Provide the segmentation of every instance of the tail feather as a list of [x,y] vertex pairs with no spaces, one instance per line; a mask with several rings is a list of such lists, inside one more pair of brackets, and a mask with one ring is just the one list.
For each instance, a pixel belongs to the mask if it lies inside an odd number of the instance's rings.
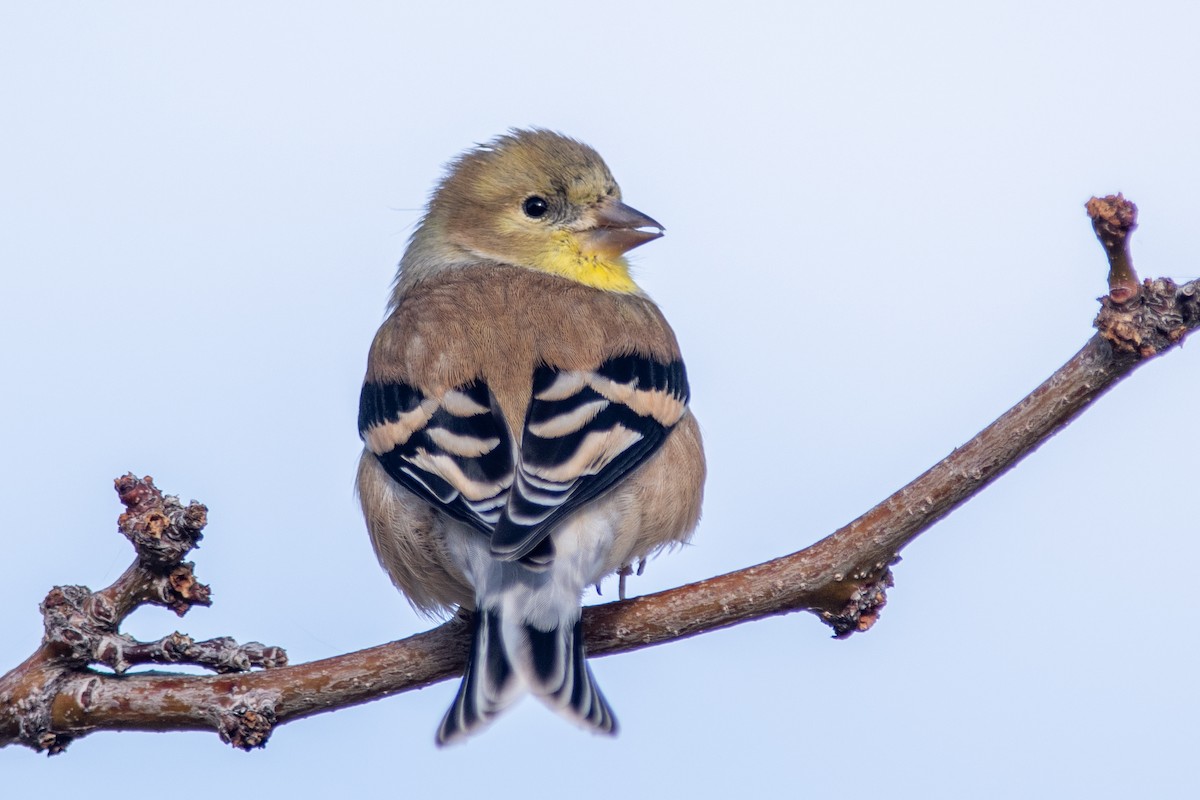
[[586,660],[581,619],[576,619],[573,625],[565,625],[549,631],[542,631],[530,625],[523,626],[529,643],[530,687],[532,693],[548,706],[571,719],[600,733],[615,734],[617,727],[615,716],[596,684]]
[[519,682],[513,670],[503,642],[500,616],[494,609],[484,612],[476,610],[473,617],[475,626],[471,650],[459,689],[437,732],[436,741],[439,746],[463,739],[485,727],[498,714],[510,705],[519,695]]
[[531,625],[505,626],[497,609],[475,612],[475,631],[470,655],[458,692],[437,733],[437,744],[444,745],[458,741],[482,729],[527,689],[550,708],[580,725],[598,733],[615,734],[617,729],[615,716],[596,684],[586,660],[581,618],[544,632]]

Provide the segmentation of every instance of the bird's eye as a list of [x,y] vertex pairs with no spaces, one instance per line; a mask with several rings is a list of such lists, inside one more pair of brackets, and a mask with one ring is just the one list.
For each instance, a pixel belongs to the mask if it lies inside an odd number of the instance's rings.
[[539,218],[545,215],[549,208],[548,202],[544,198],[534,195],[525,199],[523,203],[523,209],[525,214],[532,218]]

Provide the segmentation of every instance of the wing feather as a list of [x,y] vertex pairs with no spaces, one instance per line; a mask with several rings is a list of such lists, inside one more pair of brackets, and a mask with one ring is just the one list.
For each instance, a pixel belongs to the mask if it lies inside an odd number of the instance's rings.
[[441,398],[427,397],[419,390],[405,384],[364,383],[360,399],[359,430],[368,447],[377,456],[389,476],[413,492],[488,535],[499,520],[514,478],[514,450],[509,432],[484,383],[478,380],[445,393]]
[[610,359],[592,371],[566,371],[543,365],[535,372],[532,397],[520,443],[515,477],[506,507],[492,535],[491,550],[497,557],[514,560],[524,558],[537,548],[555,522],[606,491],[655,453],[686,411],[689,391],[683,362],[665,364],[648,357],[632,354]]
[[359,433],[393,480],[490,537],[493,555],[508,560],[523,559],[532,565],[548,561],[553,551],[544,540],[556,522],[609,489],[653,455],[686,412],[689,390],[683,362],[663,363],[647,356],[629,354],[607,360],[593,370],[564,370],[542,365],[533,374],[531,399],[517,444],[485,382],[478,379],[434,398],[407,384],[367,382],[362,389],[359,420]]

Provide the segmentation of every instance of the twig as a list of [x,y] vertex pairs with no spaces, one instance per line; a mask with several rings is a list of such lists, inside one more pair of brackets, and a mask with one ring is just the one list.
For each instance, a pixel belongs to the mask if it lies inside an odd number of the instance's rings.
[[[108,666],[119,674],[135,663],[186,663],[226,672],[287,663],[284,651],[254,643],[242,646],[227,637],[198,643],[178,633],[153,643],[141,643],[118,631],[121,624],[136,607],[149,604],[165,606],[182,616],[194,605],[211,605],[209,587],[196,581],[192,563],[181,560],[200,542],[208,510],[198,502],[183,506],[176,497],[164,496],[149,477],[141,479],[127,474],[114,482],[125,511],[118,519],[118,528],[135,546],[137,558],[110,587],[94,592],[83,586],[54,586],[41,605],[44,623],[43,644],[23,664],[0,679],[0,746],[19,742],[53,754],[61,751],[80,731],[68,722],[60,725],[63,693],[86,682],[107,677],[89,668],[94,664]],[[86,687],[80,696],[86,702]]]
[[1119,193],[1101,198],[1091,198],[1085,206],[1097,237],[1104,249],[1110,265],[1109,280],[1109,296],[1114,302],[1123,303],[1132,299],[1138,294],[1138,278],[1133,268],[1129,245],[1129,237],[1137,226],[1137,206]]
[[197,642],[185,634],[175,632],[155,642],[139,642],[126,635],[109,637],[97,655],[97,661],[110,667],[119,674],[124,672],[131,666],[150,664],[184,664],[203,667],[220,673],[243,672],[255,668],[270,668],[286,665],[286,653],[277,647],[269,647],[257,642],[249,642],[240,646],[232,637],[223,637]]

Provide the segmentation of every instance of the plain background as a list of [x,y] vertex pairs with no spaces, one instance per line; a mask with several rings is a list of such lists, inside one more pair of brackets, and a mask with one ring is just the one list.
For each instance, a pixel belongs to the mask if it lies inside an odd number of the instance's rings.
[[[684,347],[711,465],[705,517],[691,547],[655,561],[630,590],[642,594],[786,554],[822,537],[910,480],[1035,387],[1087,340],[1107,269],[1082,208],[1089,195],[1123,191],[1142,208],[1134,260],[1142,274],[1194,278],[1200,11],[1189,3],[649,3],[593,4],[208,3],[4,4],[0,7],[0,427],[4,449],[0,478],[0,670],[19,664],[41,635],[37,603],[54,583],[109,584],[130,561],[110,480],[130,469],[212,509],[196,571],[214,589],[215,605],[180,620],[162,609],[139,610],[125,628],[144,639],[180,631],[284,645],[295,662],[347,652],[427,629],[377,568],[352,494],[359,381],[395,266],[442,165],[462,149],[518,125],[550,126],[593,144],[606,158],[630,203],[666,224],[667,236],[635,253],[636,277],[672,320]],[[1190,797],[1196,739],[1196,404],[1200,383],[1194,344],[1144,368],[1011,473],[907,548],[880,624],[842,643],[810,615],[787,615],[594,664],[624,729],[615,741],[591,738],[527,702],[467,746],[436,752],[432,733],[454,690],[453,683],[284,726],[261,752],[236,753],[210,734],[95,734],[52,760],[17,747],[0,752],[5,796],[85,792],[95,798],[138,796],[174,781],[283,796],[568,797],[884,794],[891,797]]]

